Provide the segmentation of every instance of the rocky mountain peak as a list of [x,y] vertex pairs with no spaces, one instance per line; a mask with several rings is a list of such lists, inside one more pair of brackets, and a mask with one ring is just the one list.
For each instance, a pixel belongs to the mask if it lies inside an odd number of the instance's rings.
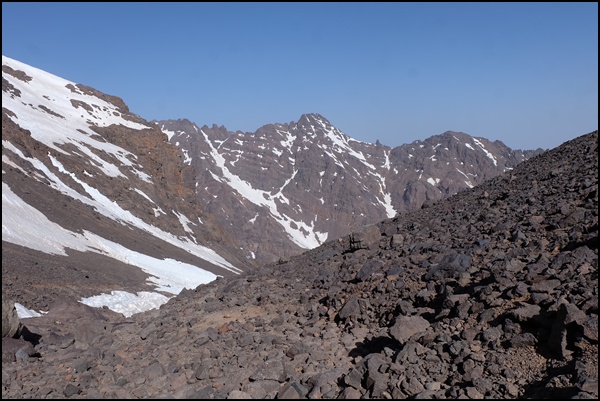
[[317,113],[308,113],[306,114],[302,114],[300,118],[298,120],[298,125],[301,126],[313,124],[317,123],[317,124],[321,125],[330,126],[331,125],[329,121],[324,117],[321,115]]
[[[336,128],[321,114],[302,114],[297,123],[264,125],[254,133],[233,133],[216,127],[199,129],[168,121],[161,122],[162,129],[170,134],[170,141],[180,147],[186,161],[198,171],[210,172],[200,179],[196,195],[199,202],[226,222],[225,226],[232,238],[239,238],[241,248],[247,250],[249,259],[258,263],[283,259],[321,243],[326,238],[334,238],[352,229],[392,216],[401,211],[419,209],[424,202],[439,199],[473,186],[514,167],[532,154],[515,153],[503,144],[451,131],[392,149],[354,140]],[[243,231],[237,225],[250,223]],[[258,232],[253,234],[253,227],[258,227]],[[265,231],[269,240],[265,242]]]

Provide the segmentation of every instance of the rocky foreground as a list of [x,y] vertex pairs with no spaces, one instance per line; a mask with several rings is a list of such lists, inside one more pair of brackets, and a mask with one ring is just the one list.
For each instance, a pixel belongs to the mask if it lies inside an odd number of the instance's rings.
[[72,300],[57,302],[44,317],[23,319],[19,328],[3,309],[2,398],[346,398],[481,399],[550,398],[598,399],[598,135],[596,130],[522,163],[509,173],[447,199],[426,205],[419,211],[402,214],[285,261],[185,291],[159,309],[126,319],[107,310],[90,308]]

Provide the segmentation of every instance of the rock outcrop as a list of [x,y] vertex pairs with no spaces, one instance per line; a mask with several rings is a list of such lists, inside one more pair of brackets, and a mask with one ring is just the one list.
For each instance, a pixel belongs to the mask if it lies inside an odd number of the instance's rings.
[[2,338],[11,338],[20,336],[22,328],[22,324],[21,323],[15,307],[14,301],[4,297],[3,293],[2,300]]

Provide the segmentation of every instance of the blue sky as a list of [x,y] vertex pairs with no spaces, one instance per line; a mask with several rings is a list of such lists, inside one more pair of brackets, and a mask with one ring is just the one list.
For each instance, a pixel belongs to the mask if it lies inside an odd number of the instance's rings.
[[231,131],[253,132],[264,124],[297,121],[303,113],[319,113],[347,135],[366,142],[379,142],[392,147],[452,130],[503,142],[513,149],[551,148],[598,128],[598,3],[317,3],[301,2],[279,3],[2,3],[2,54],[67,79],[122,98],[133,112],[148,120],[186,118],[200,125],[223,125]]

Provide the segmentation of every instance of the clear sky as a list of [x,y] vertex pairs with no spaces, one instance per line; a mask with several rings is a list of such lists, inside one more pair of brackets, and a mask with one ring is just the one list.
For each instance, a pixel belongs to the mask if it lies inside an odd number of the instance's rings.
[[303,113],[319,113],[347,135],[366,142],[395,146],[452,130],[503,142],[513,149],[551,148],[598,128],[598,2],[567,3],[320,3],[300,2],[278,3],[22,3],[2,2],[2,54],[58,76],[122,98],[133,112],[148,120],[187,118],[200,126],[216,124],[233,131],[253,132],[264,124],[297,121]]

